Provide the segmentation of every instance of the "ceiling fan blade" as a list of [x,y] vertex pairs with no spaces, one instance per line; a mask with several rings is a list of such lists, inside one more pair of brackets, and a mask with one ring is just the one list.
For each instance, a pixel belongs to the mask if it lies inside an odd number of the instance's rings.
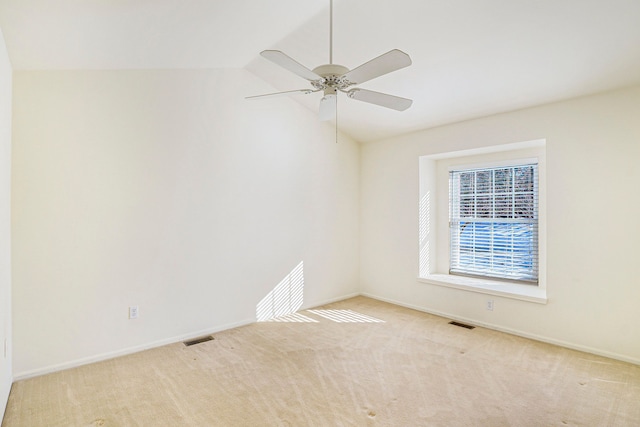
[[322,77],[307,68],[282,52],[275,50],[266,50],[259,53],[265,58],[299,76],[310,81],[322,80]]
[[315,92],[317,92],[317,90],[305,89],[298,89],[300,90],[295,90],[280,92],[265,94],[245,97],[245,99],[256,99],[272,97],[276,97],[290,95],[300,93],[305,94],[309,94]]
[[394,49],[363,64],[347,73],[344,76],[348,81],[354,84],[359,84],[408,66],[412,64],[410,57],[405,53],[397,49]]
[[335,117],[337,106],[337,94],[328,94],[323,97],[320,102],[319,113],[319,117],[320,121],[327,121],[332,119]]
[[409,108],[412,104],[412,100],[378,92],[362,89],[354,88],[347,92],[348,97],[357,100],[374,104],[399,111],[403,111]]

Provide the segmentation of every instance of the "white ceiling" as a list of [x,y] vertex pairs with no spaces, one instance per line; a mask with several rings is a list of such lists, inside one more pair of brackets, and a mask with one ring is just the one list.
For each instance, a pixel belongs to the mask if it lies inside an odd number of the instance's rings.
[[[342,97],[338,101],[339,127],[357,140],[365,142],[444,124],[636,84],[640,84],[640,0],[334,0],[334,61],[351,69],[391,49],[400,48],[413,58],[413,66],[362,84],[362,88],[389,93],[414,99],[413,107],[402,113]],[[329,0],[0,0],[0,24],[14,69],[246,68],[280,90],[307,88],[307,82],[258,56],[263,49],[280,49],[309,68],[328,62]],[[295,96],[304,105],[316,111],[321,94]],[[255,95],[238,88],[238,96]],[[276,99],[252,102],[282,102]]]

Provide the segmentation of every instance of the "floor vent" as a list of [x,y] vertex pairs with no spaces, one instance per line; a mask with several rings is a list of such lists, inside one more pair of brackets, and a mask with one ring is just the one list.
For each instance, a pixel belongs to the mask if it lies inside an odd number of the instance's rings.
[[462,323],[454,321],[450,321],[449,324],[457,326],[468,329],[474,329],[475,327],[476,326],[469,325]]
[[198,344],[209,341],[213,340],[215,339],[211,336],[206,336],[204,337],[203,337],[195,339],[189,341],[185,341],[184,344],[186,346],[190,346]]

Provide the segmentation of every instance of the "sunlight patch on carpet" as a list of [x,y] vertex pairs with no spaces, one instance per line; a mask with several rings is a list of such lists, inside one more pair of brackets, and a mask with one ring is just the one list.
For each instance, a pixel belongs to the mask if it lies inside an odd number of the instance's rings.
[[353,310],[307,310],[308,312],[333,321],[340,323],[384,323],[384,321],[376,318],[352,311]]
[[267,322],[288,322],[309,323],[318,323],[318,321],[300,313],[293,313],[282,316],[265,320]]

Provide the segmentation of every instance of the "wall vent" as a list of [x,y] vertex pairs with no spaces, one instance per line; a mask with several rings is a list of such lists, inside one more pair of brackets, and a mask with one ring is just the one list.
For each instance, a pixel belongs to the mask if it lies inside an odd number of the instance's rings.
[[469,325],[462,323],[454,321],[450,321],[449,324],[464,328],[469,329],[474,329],[475,327],[476,326]]
[[197,338],[189,341],[185,341],[184,344],[186,347],[198,344],[209,341],[213,340],[215,339],[211,336],[204,336],[206,337]]

